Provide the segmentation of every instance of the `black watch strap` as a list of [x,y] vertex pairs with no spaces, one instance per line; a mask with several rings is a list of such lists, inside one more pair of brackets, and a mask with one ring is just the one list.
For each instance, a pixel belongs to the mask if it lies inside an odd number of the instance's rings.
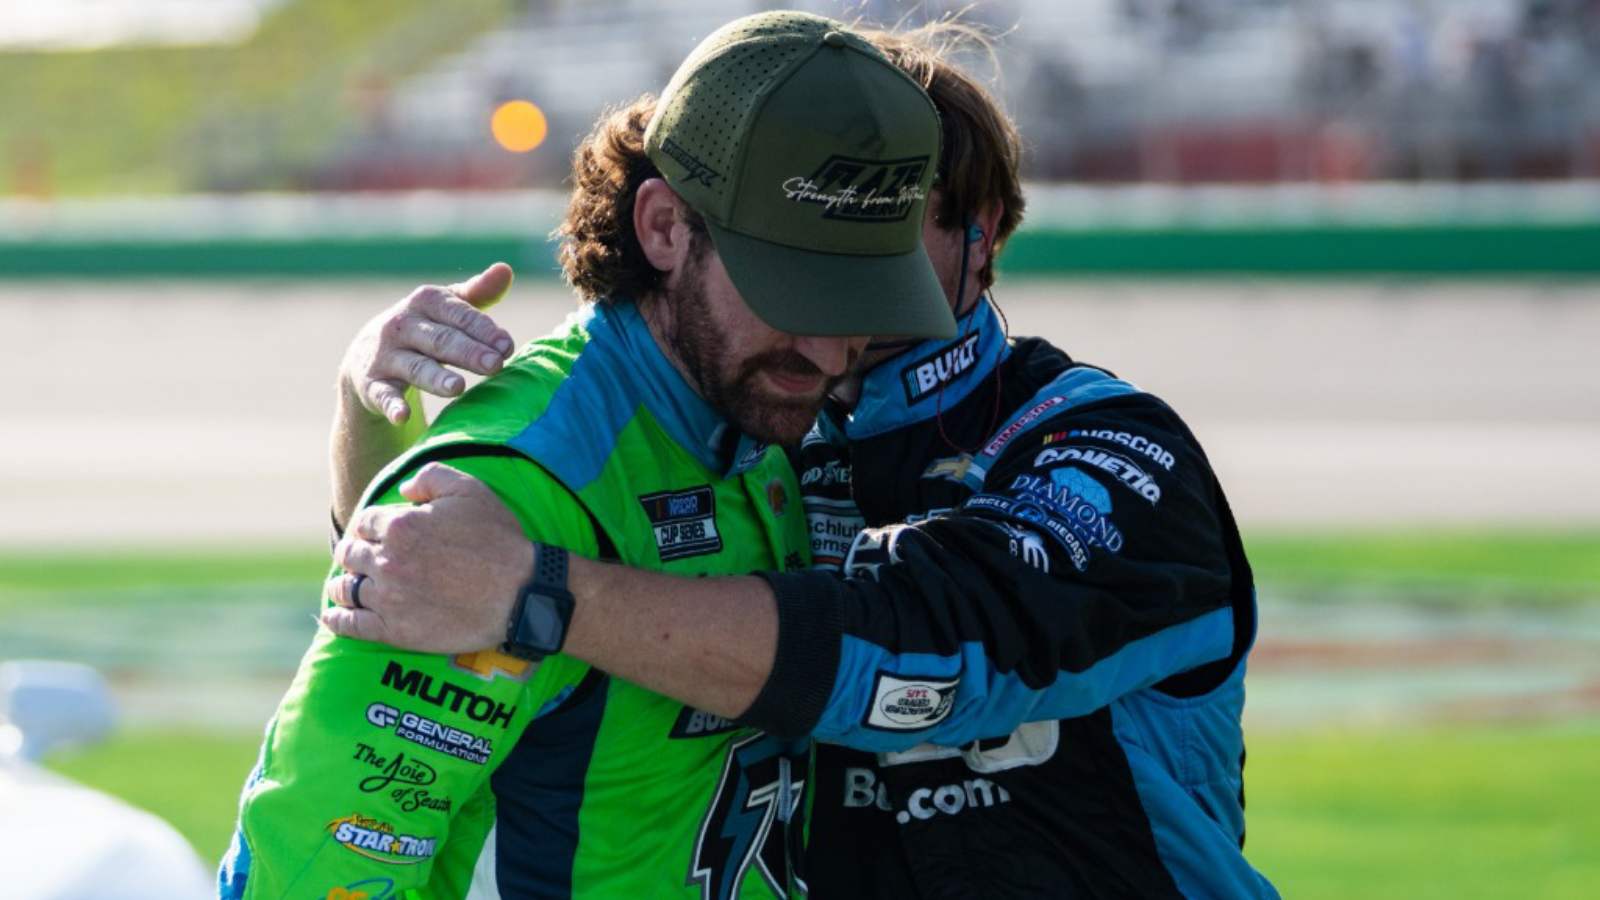
[[507,628],[507,637],[503,649],[508,654],[521,659],[534,660],[559,652],[564,643],[575,605],[574,597],[568,589],[569,556],[565,548],[534,542],[534,575],[519,591]]

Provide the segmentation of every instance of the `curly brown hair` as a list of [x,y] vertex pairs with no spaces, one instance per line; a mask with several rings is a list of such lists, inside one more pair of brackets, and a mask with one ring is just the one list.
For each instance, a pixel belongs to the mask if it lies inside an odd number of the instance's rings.
[[1002,204],[1003,210],[993,236],[993,250],[978,277],[985,290],[994,283],[993,266],[1006,241],[1022,221],[1025,205],[1019,172],[1022,148],[1019,133],[999,102],[983,84],[951,60],[958,52],[973,51],[995,59],[992,39],[982,29],[951,19],[942,19],[905,31],[858,29],[861,34],[926,91],[940,114],[942,134],[937,186],[941,201],[934,213],[936,223],[946,228],[960,227],[969,218]]
[[[937,186],[942,196],[934,220],[947,228],[958,227],[968,217],[1003,203],[989,261],[979,275],[985,289],[993,283],[993,261],[1022,219],[1024,206],[1019,173],[1021,147],[1019,133],[991,93],[949,59],[956,51],[975,47],[992,55],[990,39],[976,28],[948,19],[903,32],[857,29],[928,92],[941,116],[942,137]],[[661,174],[644,152],[644,133],[655,109],[656,97],[647,93],[625,105],[608,110],[578,146],[573,156],[572,191],[565,217],[553,234],[560,242],[559,259],[565,278],[585,301],[615,297],[643,299],[662,290],[663,274],[646,259],[633,228],[633,207],[639,185]],[[701,252],[705,236],[704,221],[687,209],[685,217],[697,234],[693,254]]]

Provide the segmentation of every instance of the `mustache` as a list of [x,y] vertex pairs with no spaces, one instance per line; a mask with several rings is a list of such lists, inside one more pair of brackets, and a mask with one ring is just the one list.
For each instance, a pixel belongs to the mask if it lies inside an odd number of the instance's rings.
[[793,350],[775,350],[760,354],[745,361],[742,367],[741,375],[752,375],[759,371],[766,370],[784,374],[809,377],[822,375],[821,370],[807,358]]
[[824,395],[858,366],[861,352],[852,348],[843,373],[839,375],[829,376],[802,354],[793,350],[772,350],[747,359],[740,367],[739,380],[747,381],[760,371],[771,371],[780,374],[808,377],[824,377]]

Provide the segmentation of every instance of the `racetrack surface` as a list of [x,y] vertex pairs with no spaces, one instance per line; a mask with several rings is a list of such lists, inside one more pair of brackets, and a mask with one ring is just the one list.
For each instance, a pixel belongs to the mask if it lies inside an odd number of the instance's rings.
[[[1020,282],[1005,285],[998,294],[1014,334],[1038,334],[1163,396],[1185,416],[1209,452],[1245,529],[1334,526],[1489,525],[1579,525],[1600,522],[1600,468],[1583,464],[1600,456],[1600,283],[1336,281],[1216,280]],[[0,309],[7,326],[0,463],[13,475],[0,524],[0,547],[105,546],[320,542],[326,534],[325,442],[335,368],[344,345],[367,317],[408,293],[411,284],[379,281],[59,282],[0,282]],[[550,281],[518,284],[496,313],[520,341],[545,333],[574,307],[570,294]]]

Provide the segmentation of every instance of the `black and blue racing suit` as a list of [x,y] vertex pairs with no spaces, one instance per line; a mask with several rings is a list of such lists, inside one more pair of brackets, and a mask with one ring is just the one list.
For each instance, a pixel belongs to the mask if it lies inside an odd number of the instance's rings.
[[965,317],[956,340],[926,342],[869,371],[855,409],[828,408],[796,456],[819,571],[767,575],[778,597],[780,632],[775,670],[743,721],[783,736],[813,735],[819,743],[806,874],[813,897],[1276,897],[1276,891],[1243,858],[1243,677],[1256,623],[1252,575],[1223,492],[1193,434],[1164,402],[1037,339],[1008,340],[987,298]]

